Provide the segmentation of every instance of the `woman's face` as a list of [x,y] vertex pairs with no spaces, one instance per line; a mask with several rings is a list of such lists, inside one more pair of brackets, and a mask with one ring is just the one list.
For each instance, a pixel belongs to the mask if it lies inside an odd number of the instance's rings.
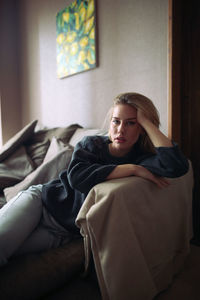
[[109,149],[112,155],[117,156],[122,156],[126,155],[137,141],[140,135],[142,130],[141,126],[137,122],[137,110],[133,107],[129,105],[125,104],[119,104],[115,106],[114,107],[110,124],[109,133],[110,138],[112,142],[112,143],[109,144]]

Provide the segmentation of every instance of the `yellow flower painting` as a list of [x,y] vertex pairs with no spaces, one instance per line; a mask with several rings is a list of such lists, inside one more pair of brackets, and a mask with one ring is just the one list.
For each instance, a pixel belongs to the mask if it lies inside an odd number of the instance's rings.
[[57,13],[56,18],[56,38],[57,60],[57,72],[58,78],[62,78],[91,69],[96,67],[96,54],[95,31],[95,0],[75,0],[69,6]]

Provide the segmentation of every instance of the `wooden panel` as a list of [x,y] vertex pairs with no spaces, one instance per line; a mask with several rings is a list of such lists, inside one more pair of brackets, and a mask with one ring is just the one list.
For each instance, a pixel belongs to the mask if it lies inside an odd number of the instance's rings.
[[[178,142],[182,150],[192,163],[194,172],[194,189],[193,206],[194,242],[200,245],[200,155],[199,157],[200,148],[200,76],[200,1],[196,0],[185,1],[177,0],[169,0],[169,24],[171,21],[170,48],[171,53],[170,70],[171,70],[169,76],[171,77],[169,107],[170,111],[169,116],[169,128],[171,137]],[[170,15],[171,14],[172,18],[170,21]]]
[[181,119],[180,115],[181,91],[181,58],[180,54],[181,50],[181,22],[180,7],[181,5],[179,0],[177,1],[169,0],[169,15],[168,30],[169,34],[168,39],[168,43],[169,47],[168,52],[168,58],[169,64],[168,68],[169,72],[169,79],[168,77],[169,85],[169,89],[168,110],[168,136],[175,141],[181,146]]

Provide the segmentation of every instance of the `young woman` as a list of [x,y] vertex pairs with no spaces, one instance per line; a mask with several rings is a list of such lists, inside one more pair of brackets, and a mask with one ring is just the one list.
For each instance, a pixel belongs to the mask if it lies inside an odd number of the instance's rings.
[[94,136],[86,137],[76,145],[72,158],[67,170],[63,171],[57,179],[43,185],[32,186],[27,190],[20,193],[6,204],[0,211],[0,265],[4,265],[11,256],[29,252],[34,252],[56,247],[68,242],[73,238],[80,237],[79,230],[75,224],[75,220],[84,200],[92,187],[97,184],[107,180],[131,176],[139,176],[151,181],[159,188],[163,188],[169,186],[166,177],[178,177],[184,175],[188,170],[188,162],[176,144],[172,143],[159,129],[159,119],[157,111],[151,100],[144,96],[136,93],[124,93],[115,98],[111,113],[109,132],[109,136]]

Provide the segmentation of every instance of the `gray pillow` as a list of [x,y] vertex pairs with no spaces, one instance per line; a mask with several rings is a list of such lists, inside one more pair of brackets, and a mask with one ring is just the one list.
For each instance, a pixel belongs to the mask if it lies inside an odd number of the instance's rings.
[[67,146],[60,151],[56,153],[53,157],[51,156],[50,160],[48,160],[44,162],[35,170],[28,175],[24,180],[13,186],[8,188],[4,189],[4,194],[6,198],[6,201],[8,201],[12,198],[19,192],[26,189],[30,186],[33,185],[42,184],[47,182],[58,177],[59,173],[63,170],[67,168],[67,166],[70,162],[73,151],[73,147]]
[[40,142],[30,145],[26,146],[26,149],[27,153],[30,157],[34,164],[35,168],[36,168],[40,165],[41,165],[45,157],[49,147],[50,143],[50,141],[48,140],[45,141],[40,143]]
[[21,146],[16,149],[14,153],[13,153],[6,159],[4,159],[4,161],[0,163],[0,190],[5,188],[6,187],[11,186],[19,182],[24,179],[27,175],[33,171],[34,169],[32,162],[28,156],[24,147],[25,146]]
[[34,120],[17,133],[3,145],[0,150],[0,162],[2,161],[15,151],[15,149],[33,135],[34,130],[38,120]]
[[26,147],[33,144],[38,143],[44,142],[48,140],[52,141],[51,140],[53,136],[58,139],[62,141],[63,143],[67,144],[77,128],[81,128],[81,126],[77,124],[73,124],[67,127],[61,127],[46,129],[35,132],[33,136],[29,136],[31,137],[26,141],[25,145]]

